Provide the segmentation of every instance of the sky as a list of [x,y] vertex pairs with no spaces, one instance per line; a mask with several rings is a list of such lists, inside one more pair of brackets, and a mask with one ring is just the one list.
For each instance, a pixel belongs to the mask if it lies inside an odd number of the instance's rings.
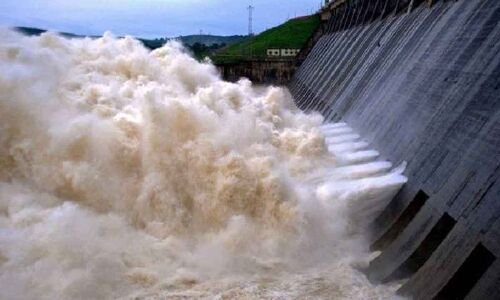
[[55,31],[89,35],[100,35],[106,31],[110,31],[117,35],[129,35],[146,38],[173,37],[198,33],[221,35],[244,35],[248,33],[248,5],[252,4],[255,8],[254,13],[253,30],[257,33],[280,24],[289,18],[310,14],[318,10],[323,0],[145,0],[0,0],[0,26],[24,26],[41,28]]

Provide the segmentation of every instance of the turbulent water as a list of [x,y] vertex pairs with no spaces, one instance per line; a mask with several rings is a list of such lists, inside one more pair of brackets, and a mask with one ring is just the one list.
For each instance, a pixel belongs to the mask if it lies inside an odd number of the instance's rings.
[[400,168],[393,169],[389,163],[376,161],[376,153],[344,124],[323,125],[322,116],[305,114],[296,109],[287,91],[277,87],[255,88],[247,79],[236,83],[224,82],[210,62],[200,63],[189,56],[179,44],[173,42],[151,53],[132,38],[117,39],[108,34],[99,39],[67,39],[51,34],[29,38],[5,29],[0,32],[0,299],[305,299],[386,299],[392,297],[397,286],[373,286],[360,271],[373,255],[368,252],[364,234],[367,225],[406,180]]

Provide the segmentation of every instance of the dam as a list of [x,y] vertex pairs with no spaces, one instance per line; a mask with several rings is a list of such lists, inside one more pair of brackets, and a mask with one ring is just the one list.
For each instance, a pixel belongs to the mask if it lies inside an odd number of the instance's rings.
[[[227,64],[219,69],[210,59],[201,59],[174,39],[153,49],[145,47],[144,40],[107,33],[86,37],[40,30],[33,36],[14,28],[0,27],[0,224],[0,299],[24,300],[153,299],[327,299],[343,300],[500,299],[500,206],[498,181],[500,161],[500,2],[496,0],[329,0],[318,14],[293,19],[242,42],[219,61]],[[92,12],[82,26],[103,18],[113,1],[83,9],[89,1],[62,4],[48,1],[49,20],[81,10]],[[158,6],[136,6],[113,3],[124,23],[139,28],[143,18],[151,19],[165,1],[158,1]],[[6,15],[22,12],[27,21],[43,7],[26,1],[13,1]],[[228,12],[218,1],[203,1],[212,11],[193,4],[191,13]],[[294,57],[268,57],[266,49],[294,49]],[[280,1],[261,1],[272,7]],[[101,29],[108,30],[111,23],[103,23]],[[164,7],[163,13],[173,10],[175,6]],[[283,45],[272,44],[284,37]]]
[[393,282],[404,279],[404,283],[397,293],[417,299],[500,299],[500,49],[500,0],[424,1],[420,0],[332,0],[322,12],[324,22],[313,47],[289,84],[289,88],[299,108],[305,111],[318,111],[330,122],[346,122],[370,141],[385,159],[395,162],[407,161],[408,182],[372,225],[372,248],[381,251],[381,255],[372,260],[366,272],[373,282]]

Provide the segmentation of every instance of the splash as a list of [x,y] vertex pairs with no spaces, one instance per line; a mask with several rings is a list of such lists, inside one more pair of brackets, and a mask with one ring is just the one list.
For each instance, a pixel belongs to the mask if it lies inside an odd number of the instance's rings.
[[304,298],[370,299],[393,297],[394,286],[372,286],[355,267],[366,264],[369,258],[363,233],[370,220],[382,209],[406,180],[400,168],[393,169],[390,163],[376,161],[376,154],[345,124],[322,125],[323,119],[318,115],[307,115],[297,110],[286,90],[274,87],[256,88],[247,80],[231,83],[222,81],[213,65],[195,61],[175,41],[151,53],[133,38],[118,39],[109,34],[99,39],[66,39],[50,33],[31,38],[6,30],[0,30],[0,217],[0,299],[68,299],[249,298]]

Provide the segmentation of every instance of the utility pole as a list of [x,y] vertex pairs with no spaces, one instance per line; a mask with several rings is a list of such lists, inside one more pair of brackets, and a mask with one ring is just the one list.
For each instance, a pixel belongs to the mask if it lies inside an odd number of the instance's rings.
[[248,34],[249,36],[253,36],[253,12],[255,8],[251,5],[249,5],[247,9],[248,9],[249,13],[248,28]]

